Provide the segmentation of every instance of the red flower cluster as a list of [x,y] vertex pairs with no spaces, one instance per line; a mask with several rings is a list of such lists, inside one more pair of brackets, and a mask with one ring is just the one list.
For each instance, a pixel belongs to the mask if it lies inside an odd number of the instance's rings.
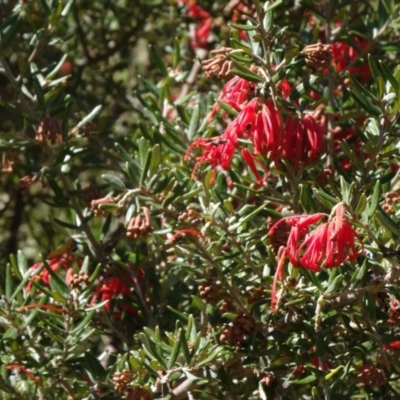
[[369,80],[371,76],[370,68],[366,62],[360,65],[357,63],[360,58],[360,53],[367,54],[369,45],[367,40],[354,37],[353,39],[355,46],[354,47],[345,42],[340,41],[332,43],[332,47],[333,63],[338,71],[348,70],[350,73],[355,75],[361,82],[365,82]]
[[324,147],[324,141],[323,136],[324,134],[323,127],[313,114],[306,114],[302,119],[296,118],[288,117],[285,124],[285,128],[282,137],[282,158],[288,161],[292,159],[295,171],[300,169],[300,163],[307,165],[312,165],[319,161]]
[[[269,230],[268,235],[272,236],[278,224],[284,221],[292,226],[287,241],[286,247],[282,246],[279,250],[278,255],[278,264],[272,288],[272,309],[275,310],[276,300],[276,290],[277,280],[284,278],[283,271],[284,263],[287,256],[294,267],[301,266],[316,272],[320,271],[321,267],[328,268],[337,267],[347,261],[353,260],[360,256],[364,249],[363,243],[358,235],[345,217],[345,209],[342,202],[334,208],[328,221],[320,225],[310,232],[310,227],[320,221],[326,215],[320,213],[307,216],[301,215],[287,217],[280,220]],[[362,248],[359,252],[356,247],[356,239]]]
[[[130,305],[126,304],[126,300],[132,296],[132,293],[139,284],[140,287],[144,276],[143,269],[138,269],[137,271],[132,271],[132,273],[123,273],[121,276],[110,272],[106,273],[97,287],[95,294],[88,305],[95,305],[98,301],[102,302],[106,301],[104,308],[109,312],[111,309],[112,302],[114,302],[113,313],[113,317],[118,317],[121,313],[121,311],[125,311],[131,314],[137,314],[137,308]],[[121,299],[125,299],[125,301],[118,301]],[[136,277],[132,276],[136,272]],[[136,270],[133,265],[131,267]]]
[[[77,260],[74,256],[70,254],[75,242],[72,238],[69,238],[65,244],[58,249],[50,253],[47,257],[47,262],[49,267],[52,271],[57,272],[62,268],[67,270],[67,276],[71,270],[72,272],[72,266],[74,262],[77,262],[80,267],[81,262]],[[33,276],[26,286],[26,290],[29,292],[33,285],[32,281],[39,281],[45,285],[49,286],[50,282],[50,274],[46,268],[43,268],[39,274]],[[41,262],[37,262],[32,265],[28,270],[34,270],[39,268],[44,264]]]
[[[233,109],[239,112],[245,107],[253,96],[256,88],[256,84],[248,81],[242,78],[235,76],[226,83],[223,87],[220,96],[218,97],[218,101],[226,104]],[[216,113],[221,109],[220,105],[216,103],[211,111],[209,119],[212,121]],[[228,113],[226,111],[223,116],[225,120],[228,116]]]
[[212,24],[213,20],[210,14],[206,11],[200,6],[196,4],[195,0],[178,0],[178,1],[188,5],[188,16],[196,21],[196,25],[190,41],[190,44],[193,50],[200,48],[205,49],[207,48],[208,39],[212,28]]
[[195,140],[189,148],[185,158],[186,160],[194,147],[205,149],[203,155],[198,158],[193,172],[193,176],[200,162],[210,163],[214,170],[213,180],[216,169],[219,165],[225,170],[229,169],[235,150],[239,145],[238,138],[245,138],[250,140],[253,146],[253,155],[248,151],[242,152],[245,162],[250,166],[260,185],[263,181],[254,166],[257,161],[266,172],[267,168],[258,160],[254,156],[260,155],[265,156],[274,161],[277,168],[282,168],[281,159],[292,164],[295,170],[299,170],[302,165],[309,165],[318,161],[324,148],[324,142],[323,137],[324,131],[320,122],[314,114],[306,114],[301,117],[288,117],[285,124],[281,115],[270,100],[265,100],[259,97],[253,97],[249,102],[249,83],[241,78],[235,78],[230,81],[220,97],[233,108],[240,111],[236,118],[229,124],[223,134],[216,138],[200,138]]

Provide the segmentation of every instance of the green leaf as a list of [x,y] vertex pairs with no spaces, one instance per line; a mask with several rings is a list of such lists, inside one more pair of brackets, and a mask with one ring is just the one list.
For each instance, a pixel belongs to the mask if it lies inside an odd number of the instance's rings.
[[143,346],[142,348],[151,359],[158,361],[163,368],[167,369],[167,366],[164,359],[162,355],[160,355],[154,347],[149,341],[145,333],[140,333],[139,335]]
[[377,99],[371,92],[366,89],[365,85],[362,85],[355,77],[350,74],[348,74],[348,76],[354,86],[361,95],[362,96],[370,99],[372,102],[376,102],[378,100]]
[[28,265],[27,260],[24,254],[21,250],[18,250],[17,254],[17,258],[18,266],[20,272],[22,276],[26,276],[25,275],[28,269]]
[[6,266],[6,274],[5,291],[5,295],[7,299],[10,299],[12,295],[13,291],[13,285],[12,272],[11,265],[9,262]]
[[263,83],[264,79],[255,73],[250,70],[250,69],[245,67],[244,65],[233,60],[234,67],[231,71],[232,75],[237,75],[249,81],[257,83]]
[[137,141],[139,152],[139,160],[141,167],[143,167],[146,161],[147,155],[149,148],[149,146],[147,140],[143,137],[142,137]]
[[94,317],[96,312],[96,310],[90,310],[92,311],[88,312],[84,319],[76,326],[71,330],[70,334],[75,337],[79,337],[81,333],[90,323]]
[[69,294],[70,290],[68,286],[52,269],[48,264],[47,259],[46,261],[43,257],[42,261],[44,265],[44,267],[48,272],[50,275],[50,286],[53,291],[55,291],[59,293],[66,299]]
[[149,48],[150,53],[151,57],[156,65],[160,71],[164,76],[164,77],[168,77],[168,71],[165,64],[160,56],[158,52],[154,46],[150,45]]
[[63,9],[62,8],[61,16],[64,17],[68,15],[72,7],[75,2],[75,0],[69,0],[65,5]]
[[179,354],[179,353],[181,346],[183,335],[183,330],[181,327],[178,332],[178,336],[177,340],[176,340],[169,359],[168,361],[167,368],[168,370],[172,369],[175,365],[176,360]]
[[306,91],[310,91],[312,88],[312,86],[317,80],[318,79],[316,75],[310,75],[308,80],[306,80],[299,84],[291,93],[289,97],[289,101],[292,102],[299,99]]
[[355,271],[351,278],[350,282],[352,285],[352,287],[355,287],[358,283],[362,282],[365,276],[368,269],[368,258],[365,258],[365,259],[362,265],[359,269]]
[[161,152],[161,148],[159,144],[156,144],[152,149],[152,154],[150,168],[150,176],[153,176],[159,168],[162,161]]
[[270,11],[282,5],[283,4],[283,0],[277,0],[273,2],[268,2],[268,5],[266,6],[266,10]]
[[373,104],[368,98],[364,98],[362,94],[360,93],[353,87],[352,89],[353,89],[350,93],[354,100],[366,111],[376,117],[381,115],[382,114],[382,110]]
[[229,23],[228,25],[233,28],[240,30],[247,31],[253,31],[257,29],[257,27],[252,25],[245,24]]
[[7,19],[1,24],[0,31],[0,51],[3,51],[11,42],[19,31],[23,20],[21,17],[21,6],[16,6],[13,11]]
[[[53,70],[45,77],[45,81],[49,81],[53,79],[57,74],[63,65],[66,60],[68,56],[68,54],[65,54],[57,64]],[[66,77],[61,78],[64,80],[65,78]]]
[[152,153],[152,149],[148,149],[146,158],[145,163],[143,166],[142,172],[139,181],[139,185],[140,187],[144,186],[144,183],[146,179],[151,163]]
[[175,38],[174,43],[173,63],[173,69],[175,70],[178,66],[180,62],[181,58],[180,47],[180,42],[178,38]]
[[393,233],[396,237],[400,237],[400,229],[399,225],[392,220],[379,206],[375,211],[374,216],[374,218],[378,220],[380,224]]
[[219,356],[223,349],[220,347],[218,347],[214,349],[209,356],[202,360],[196,364],[196,368],[199,368],[206,365],[211,363],[212,362]]
[[233,117],[236,117],[239,113],[239,112],[232,108],[227,104],[221,101],[217,100],[217,104],[225,111],[230,115]]
[[307,377],[302,379],[291,381],[291,384],[298,385],[305,385],[313,382],[318,378],[314,375],[310,375]]
[[337,205],[340,201],[334,197],[333,197],[322,190],[317,189],[313,188],[313,191],[316,197],[320,202],[322,204],[328,209],[331,210],[333,206]]
[[76,230],[80,230],[81,228],[74,224],[69,223],[56,218],[53,218],[53,221],[57,223],[59,225],[65,228],[70,229]]
[[375,62],[372,55],[370,54],[368,54],[368,60],[371,72],[376,82],[380,75],[380,74]]
[[197,105],[193,107],[193,109],[187,134],[188,139],[191,140],[193,139],[199,127],[199,116],[200,118],[199,106]]
[[365,194],[363,191],[360,196],[356,207],[354,212],[355,214],[355,215],[359,216],[363,213],[366,208],[367,203],[367,199]]
[[78,123],[77,128],[81,128],[91,121],[95,118],[97,117],[97,116],[100,112],[102,108],[102,105],[98,105],[84,118]]
[[84,360],[83,367],[86,372],[93,383],[94,382],[104,382],[106,377],[106,372],[103,367],[99,361],[90,351],[86,351],[84,355]]
[[22,275],[20,271],[19,270],[18,265],[15,258],[14,254],[11,254],[9,258],[10,258],[10,262],[12,270],[19,280],[23,279],[22,278]]
[[374,190],[373,193],[370,204],[368,208],[367,214],[368,218],[372,216],[377,208],[379,204],[380,196],[380,191],[381,185],[379,180],[377,180],[375,184]]
[[384,77],[389,81],[395,92],[396,93],[400,92],[399,91],[400,85],[398,81],[397,81],[395,77],[391,72],[387,65],[381,60],[380,59],[379,63],[381,67]]
[[325,294],[328,294],[333,292],[336,290],[343,279],[343,275],[341,274],[337,276],[336,277],[333,281],[328,287],[325,292]]
[[107,174],[102,174],[101,177],[109,184],[113,187],[115,188],[123,191],[126,190],[126,187],[123,181],[119,178],[113,175]]

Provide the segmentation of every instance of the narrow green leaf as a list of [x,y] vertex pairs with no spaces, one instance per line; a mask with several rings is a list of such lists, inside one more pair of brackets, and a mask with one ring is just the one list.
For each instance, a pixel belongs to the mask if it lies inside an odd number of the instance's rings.
[[264,82],[263,78],[258,75],[254,73],[249,69],[244,67],[245,66],[240,65],[234,61],[234,68],[232,68],[231,73],[231,74],[236,75],[247,80],[251,82],[259,83],[263,83]]
[[336,277],[333,281],[328,287],[325,292],[325,294],[328,294],[334,292],[343,279],[343,275],[341,274],[337,276]]
[[239,112],[232,108],[227,104],[218,100],[217,99],[217,104],[225,111],[230,115],[233,117],[236,117],[239,113]]
[[199,116],[200,118],[199,106],[197,105],[193,107],[193,109],[187,134],[188,139],[191,140],[193,139],[198,129],[199,125]]
[[53,218],[53,221],[57,223],[59,225],[68,229],[78,230],[81,229],[81,228],[74,224],[69,223],[61,220],[57,218]]
[[62,295],[65,299],[68,296],[70,289],[66,283],[52,270],[48,264],[47,259],[46,261],[43,257],[42,260],[44,267],[47,270],[50,275],[50,286],[52,290],[56,291]]
[[292,102],[299,99],[305,92],[311,90],[312,86],[317,80],[317,76],[313,75],[311,75],[308,80],[301,83],[292,91],[289,97],[289,101]]
[[153,176],[157,171],[160,166],[162,160],[161,155],[161,148],[159,144],[156,144],[152,149],[152,154],[150,168],[150,176]]
[[354,212],[355,212],[356,215],[359,216],[363,213],[366,208],[367,203],[367,199],[365,194],[363,191],[360,196],[356,207]]
[[102,105],[98,105],[84,118],[78,123],[77,128],[81,128],[91,121],[95,118],[97,117],[97,116],[100,112],[102,108]]
[[380,78],[380,74],[375,62],[372,55],[370,54],[368,54],[368,60],[371,72],[376,82],[378,78],[379,76]]
[[69,0],[62,10],[61,15],[63,17],[67,16],[69,13],[72,7],[75,2],[75,0]]
[[145,163],[142,170],[139,182],[139,186],[141,187],[144,186],[144,183],[146,179],[151,163],[152,153],[152,149],[148,149],[146,158]]
[[23,279],[22,278],[22,275],[18,267],[18,265],[15,258],[14,254],[11,254],[10,257],[9,257],[12,270],[19,280]]
[[94,317],[96,312],[96,310],[94,309],[87,313],[87,314],[83,320],[71,330],[71,336],[74,336],[79,337],[80,333],[88,326]]
[[398,81],[397,81],[395,77],[391,72],[387,65],[381,60],[380,59],[379,63],[381,67],[384,77],[389,81],[393,88],[396,93],[400,92],[399,91],[400,85]]
[[366,111],[374,116],[379,116],[382,114],[382,110],[376,106],[370,101],[357,91],[353,89],[350,93],[354,100]]
[[143,167],[146,161],[147,155],[149,148],[149,146],[147,140],[143,137],[142,137],[137,141],[139,152],[139,158],[140,166]]
[[[57,64],[53,70],[45,77],[45,81],[49,81],[53,79],[57,74],[63,65],[66,60],[68,56],[68,54],[65,54]],[[65,78],[66,77],[61,78],[64,80]]]
[[6,268],[6,274],[5,291],[5,295],[7,299],[10,299],[12,295],[13,291],[13,286],[12,273],[11,264],[9,263],[7,263]]
[[126,187],[123,181],[119,178],[113,175],[107,174],[102,174],[101,177],[109,184],[113,187],[120,190],[126,190]]
[[379,180],[377,180],[375,184],[374,190],[373,193],[369,207],[367,213],[368,217],[370,217],[373,215],[379,204],[380,195],[380,191],[381,185]]
[[141,169],[140,167],[136,168],[137,167],[127,162],[126,163],[125,167],[130,181],[134,187],[138,187],[139,185],[139,181],[141,173]]
[[103,268],[102,264],[98,264],[93,272],[90,277],[89,280],[90,283],[93,284],[99,275]]
[[104,382],[104,381],[106,377],[106,372],[103,367],[99,361],[91,352],[87,351],[86,351],[84,355],[84,360],[83,367],[88,375],[92,382]]
[[368,258],[365,258],[365,259],[361,267],[357,270],[356,270],[351,278],[350,282],[353,286],[354,288],[358,283],[362,282],[368,269]]
[[268,4],[266,8],[266,12],[267,10],[269,11],[274,9],[282,5],[283,4],[283,0],[277,0],[273,2],[268,2]]
[[396,223],[379,207],[375,210],[374,216],[381,224],[383,226],[389,230],[393,234],[397,237],[399,237],[400,235],[400,226]]
[[228,25],[233,28],[240,30],[247,31],[253,31],[257,29],[257,27],[255,26],[245,24],[229,23]]
[[316,376],[312,374],[307,377],[302,379],[291,381],[291,384],[298,385],[305,385],[314,382],[317,378]]
[[328,209],[331,210],[333,206],[334,206],[339,203],[340,200],[337,199],[328,194],[322,190],[319,190],[314,188],[313,191],[316,197],[320,202],[322,204]]
[[164,77],[168,77],[168,71],[164,62],[160,56],[158,52],[154,46],[150,45],[149,47],[150,55],[157,67],[164,76]]
[[167,369],[167,366],[164,359],[163,359],[162,355],[159,354],[149,341],[145,333],[140,333],[139,335],[143,346],[143,350],[147,353],[149,357],[159,362],[162,367],[163,365],[163,368]]
[[22,276],[26,276],[25,275],[28,269],[28,263],[26,258],[24,254],[21,250],[18,250],[17,255],[17,259],[19,271],[21,272]]
[[183,334],[183,330],[181,327],[178,332],[178,336],[171,353],[170,357],[168,361],[167,368],[168,370],[172,369],[175,365],[176,360],[179,354],[179,353],[181,346]]
[[348,76],[353,84],[361,94],[363,96],[370,99],[371,101],[376,102],[377,100],[377,99],[371,92],[366,89],[365,85],[362,85],[355,77],[350,74],[348,74]]
[[178,38],[175,38],[174,43],[173,63],[173,69],[176,69],[179,64],[181,59],[180,46],[180,42]]
[[208,364],[212,362],[218,357],[222,350],[222,348],[220,347],[216,347],[209,355],[209,356],[197,363],[196,368],[199,368]]

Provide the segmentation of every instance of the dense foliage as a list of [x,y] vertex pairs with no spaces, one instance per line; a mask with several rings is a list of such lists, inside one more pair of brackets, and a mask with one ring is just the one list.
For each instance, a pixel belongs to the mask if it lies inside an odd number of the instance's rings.
[[178,0],[94,1],[80,0],[0,1],[0,149],[2,161],[0,208],[0,397],[6,399],[345,399],[396,399],[400,397],[399,177],[400,66],[396,60],[399,50],[400,6],[393,0],[214,1]]

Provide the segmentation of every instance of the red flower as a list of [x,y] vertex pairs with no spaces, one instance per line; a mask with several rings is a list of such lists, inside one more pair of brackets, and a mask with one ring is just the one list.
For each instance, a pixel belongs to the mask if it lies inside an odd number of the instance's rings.
[[[141,283],[144,275],[142,268],[137,271],[136,279],[132,274],[124,273],[121,276],[113,275],[109,272],[98,285],[95,294],[88,305],[94,305],[99,301],[101,302],[108,301],[104,306],[107,311],[110,311],[111,305],[111,301],[121,300],[121,299],[125,300],[132,296],[132,289],[135,289],[135,278],[137,285]],[[129,305],[125,302],[118,302],[118,306],[117,308],[125,310],[132,314],[137,314],[137,309]],[[118,316],[121,312],[115,311],[113,315]]]
[[[251,100],[241,111],[236,118],[228,126],[223,134],[216,138],[200,138],[195,140],[189,148],[185,158],[186,160],[194,147],[202,148],[205,150],[202,156],[198,157],[192,176],[193,178],[199,163],[204,162],[208,163],[213,167],[214,171],[213,180],[214,180],[216,168],[220,165],[225,171],[229,169],[235,150],[238,146],[238,138],[246,137],[250,139],[253,144],[255,156],[259,154],[271,157],[277,164],[280,154],[281,126],[281,117],[279,113],[270,102],[263,102],[260,98],[256,97]],[[243,154],[245,162],[249,165],[259,182],[263,181],[256,171],[254,162],[258,162],[267,173],[266,167],[249,154],[247,150]]]
[[309,165],[313,164],[319,161],[325,146],[323,137],[324,133],[323,127],[313,114],[307,114],[301,119],[288,117],[285,125],[284,132],[282,136],[282,157],[287,161],[292,163],[295,170],[299,170],[300,164]]
[[213,138],[199,138],[194,141],[189,148],[184,158],[186,160],[188,159],[189,155],[194,147],[203,148],[204,152],[201,156],[196,158],[196,163],[192,173],[192,178],[194,178],[199,163],[209,163],[213,168],[213,174],[211,182],[214,182],[217,167],[221,165],[223,169],[228,170],[230,166],[235,150],[237,146],[236,121],[235,119],[227,128],[225,132],[221,136]]
[[[283,280],[284,277],[283,270],[285,258],[288,257],[291,263],[295,267],[301,266],[317,272],[321,270],[321,267],[328,268],[337,267],[347,261],[353,260],[360,256],[364,249],[363,243],[346,218],[344,214],[345,210],[342,202],[334,208],[329,221],[319,226],[309,233],[310,226],[319,222],[324,216],[324,214],[315,214],[308,216],[297,216],[287,217],[280,220],[269,230],[268,235],[273,235],[276,225],[284,221],[292,226],[287,242],[286,247],[282,246],[279,250],[278,255],[278,265],[275,274],[271,296],[271,308],[274,312],[277,301],[276,294],[276,287],[278,279]],[[358,252],[355,244],[357,239],[362,249]]]
[[[257,184],[260,188],[261,187],[265,181],[268,175],[268,171],[265,165],[262,163],[245,148],[241,150],[241,152],[243,159],[249,167],[252,172],[256,178],[257,180]],[[264,178],[262,178],[258,171],[256,167],[255,163],[257,163],[264,169],[265,173]]]
[[[306,237],[301,245],[297,250],[297,259],[300,265],[307,269],[316,271],[320,271],[321,267],[330,268],[337,267],[347,261],[356,259],[363,251],[363,243],[344,215],[344,205],[341,203],[334,208],[335,213],[331,220],[318,227],[308,235]],[[361,251],[357,251],[355,243],[357,239],[362,249]]]
[[[67,275],[69,270],[73,271],[72,270],[72,265],[74,261],[76,261],[75,257],[71,255],[63,254],[53,258],[47,261],[49,268],[55,272],[56,272],[61,268],[67,269]],[[39,281],[45,285],[48,286],[50,282],[50,274],[46,268],[43,268],[38,275],[34,275],[31,279],[31,281],[27,284],[26,289],[29,293],[33,285],[32,281]],[[31,270],[40,268],[43,264],[42,262],[38,262],[34,264],[29,268]]]
[[197,20],[194,31],[191,36],[190,44],[193,50],[200,48],[207,48],[208,39],[211,31],[212,25],[213,20],[210,14],[200,6],[196,4],[195,0],[181,0],[183,3],[188,5],[188,16],[193,19]]
[[385,350],[390,351],[394,351],[400,348],[400,341],[393,341],[388,344],[384,344],[383,347]]
[[[242,78],[236,76],[230,80],[223,86],[221,94],[218,98],[219,102],[225,103],[230,107],[237,111],[241,111],[248,103],[254,96],[254,91],[256,86],[257,85]],[[220,105],[217,102],[214,106],[210,115],[210,120],[212,120],[217,112],[221,109]],[[224,118],[228,117],[228,113],[224,112]]]
[[369,67],[367,63],[364,63],[358,66],[356,63],[362,55],[366,55],[370,43],[366,40],[355,37],[353,39],[355,46],[350,45],[346,42],[338,42],[332,43],[332,48],[333,62],[339,72],[340,71],[347,70],[352,74],[356,75],[358,79],[362,82],[367,81],[371,76],[371,72]]

